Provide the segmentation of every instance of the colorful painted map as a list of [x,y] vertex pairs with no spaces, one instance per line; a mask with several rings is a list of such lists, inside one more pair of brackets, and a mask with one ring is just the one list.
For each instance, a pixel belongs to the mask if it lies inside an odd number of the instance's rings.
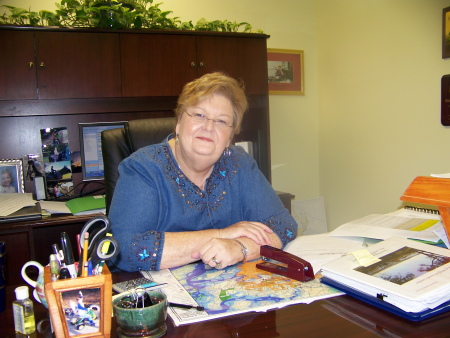
[[[170,308],[169,313],[176,325],[184,324],[247,312],[256,311],[260,312],[282,307],[293,304],[304,303],[309,303],[316,300],[341,295],[342,293],[323,284],[317,279],[307,282],[301,282],[255,268],[262,260],[256,260],[251,262],[242,263],[219,270],[210,267],[202,263],[191,264],[170,270],[171,274],[192,297],[190,304],[194,301],[199,305],[204,307],[205,311],[189,310]],[[162,290],[171,302],[180,302],[180,288],[167,287]],[[160,272],[148,271],[142,274],[150,274],[152,279],[158,282],[167,282],[168,276],[167,272]]]

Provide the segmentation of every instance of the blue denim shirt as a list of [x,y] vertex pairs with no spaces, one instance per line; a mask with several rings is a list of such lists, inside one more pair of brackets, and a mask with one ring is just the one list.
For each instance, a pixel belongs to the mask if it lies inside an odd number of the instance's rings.
[[203,191],[189,180],[179,168],[168,144],[168,138],[162,143],[141,148],[121,163],[119,167],[120,178],[117,183],[109,212],[113,235],[119,242],[121,251],[119,256],[113,263],[119,268],[126,271],[149,270],[159,270],[166,232],[194,231],[208,229],[220,229],[241,221],[255,221],[265,223],[278,235],[284,246],[297,236],[297,224],[257,166],[256,162],[240,147],[231,146],[231,156],[227,157],[223,155],[215,165]]

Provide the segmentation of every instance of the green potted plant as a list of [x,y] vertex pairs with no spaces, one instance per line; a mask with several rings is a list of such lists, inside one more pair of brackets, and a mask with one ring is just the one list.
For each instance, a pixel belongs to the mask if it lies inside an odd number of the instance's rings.
[[[62,0],[56,4],[57,8],[55,12],[42,10],[37,12],[7,5],[2,5],[10,11],[0,16],[0,24],[22,26],[48,26],[71,27],[93,27],[117,29],[170,29],[237,32],[252,32],[252,26],[246,22],[233,22],[226,20],[220,20],[208,21],[202,17],[195,25],[191,22],[183,22],[177,17],[171,18],[172,11],[162,11],[159,7],[162,3],[153,4],[153,0]],[[263,33],[259,29],[257,33]]]

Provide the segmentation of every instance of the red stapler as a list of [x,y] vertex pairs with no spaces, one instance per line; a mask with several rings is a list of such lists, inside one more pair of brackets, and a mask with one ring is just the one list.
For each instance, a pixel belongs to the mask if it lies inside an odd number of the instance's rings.
[[287,266],[278,265],[270,262],[259,263],[255,265],[257,268],[263,270],[291,278],[300,281],[305,282],[315,279],[313,269],[310,263],[296,256],[279,249],[266,245],[260,247],[260,253],[263,259],[266,260],[270,259],[282,263]]

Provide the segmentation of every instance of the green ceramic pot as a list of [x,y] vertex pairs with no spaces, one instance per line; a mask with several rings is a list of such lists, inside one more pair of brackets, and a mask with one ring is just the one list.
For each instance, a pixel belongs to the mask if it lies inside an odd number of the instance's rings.
[[126,294],[113,300],[113,313],[118,326],[117,332],[119,337],[150,337],[154,338],[163,336],[167,332],[167,327],[165,322],[167,315],[167,297],[162,293],[159,292],[147,291],[153,305],[135,308],[124,308],[122,300],[129,300],[129,298]]

